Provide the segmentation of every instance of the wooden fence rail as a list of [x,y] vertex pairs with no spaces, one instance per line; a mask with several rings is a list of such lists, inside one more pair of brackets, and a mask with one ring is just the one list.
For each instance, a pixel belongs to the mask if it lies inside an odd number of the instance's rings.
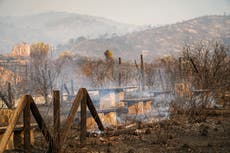
[[[104,127],[95,108],[91,99],[86,89],[84,88],[80,88],[74,100],[68,116],[64,127],[61,133],[62,133],[61,137],[60,144],[64,144],[66,139],[75,115],[78,109],[80,104],[81,104],[81,133],[80,138],[81,144],[84,144],[85,139],[86,135],[86,116],[87,118],[86,106],[87,106],[93,117],[98,126],[98,128],[102,131],[104,131]],[[64,148],[60,148],[60,152],[62,152]]]
[[104,127],[100,119],[91,99],[86,89],[84,88],[80,88],[74,100],[65,124],[63,130],[60,129],[60,96],[57,90],[53,92],[53,103],[54,109],[53,114],[54,120],[53,127],[54,131],[52,136],[36,105],[31,95],[27,95],[23,96],[20,100],[17,107],[14,112],[13,116],[10,120],[9,124],[0,142],[0,153],[3,153],[5,149],[11,135],[23,110],[24,142],[24,153],[30,153],[31,151],[30,125],[30,119],[31,121],[30,112],[31,111],[46,141],[50,145],[47,152],[52,153],[60,153],[65,148],[60,147],[64,144],[72,123],[74,120],[75,115],[81,103],[81,127],[80,140],[83,145],[86,138],[86,125],[87,111],[86,107],[87,105],[100,130],[104,131]]
[[4,133],[0,143],[0,153],[4,153],[2,152],[4,151],[6,146],[13,131],[15,126],[16,126],[16,122],[17,122],[20,116],[20,115],[26,104],[26,96],[23,96],[19,102],[17,107],[14,113],[12,118],[11,119],[9,123],[9,125],[6,130],[5,133]]

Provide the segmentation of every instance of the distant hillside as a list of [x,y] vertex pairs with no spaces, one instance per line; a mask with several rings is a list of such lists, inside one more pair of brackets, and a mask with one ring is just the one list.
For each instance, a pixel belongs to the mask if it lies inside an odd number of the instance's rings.
[[64,49],[68,49],[74,51],[79,54],[90,56],[103,56],[103,52],[107,49],[113,50],[115,56],[118,57],[120,56],[127,59],[133,59],[138,57],[142,50],[148,50],[148,58],[152,58],[157,56],[161,56],[167,54],[174,54],[181,50],[185,43],[190,43],[197,42],[203,40],[220,41],[218,40],[224,41],[225,44],[230,44],[230,16],[204,16],[179,23],[171,25],[161,26],[163,27],[154,28],[139,32],[135,32],[122,36],[116,36],[108,39],[104,38],[89,40],[80,39],[74,42],[61,46],[59,50]]
[[46,13],[34,15],[27,16],[11,17],[0,17],[0,53],[5,53],[10,51],[15,44],[25,42],[30,43],[36,41],[42,41],[56,46],[57,44],[66,43],[72,38],[84,37],[92,39],[93,38],[97,38],[102,36],[105,37],[110,37],[113,35],[122,35],[135,30],[139,27],[120,23],[110,20],[104,18],[84,15],[68,13],[60,12],[49,12],[51,13]]

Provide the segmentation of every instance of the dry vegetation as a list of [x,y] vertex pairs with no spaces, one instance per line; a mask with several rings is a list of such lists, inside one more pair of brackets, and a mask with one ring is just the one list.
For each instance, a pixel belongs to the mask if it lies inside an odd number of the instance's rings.
[[[230,53],[229,48],[219,43],[212,43],[200,42],[200,43],[188,46],[185,46],[179,58],[167,57],[162,58],[151,63],[144,63],[145,71],[144,71],[146,87],[151,90],[157,87],[161,86],[163,90],[173,90],[176,84],[182,84],[185,89],[187,84],[191,90],[187,91],[182,94],[175,93],[175,98],[170,104],[170,114],[167,119],[157,122],[146,123],[140,122],[135,122],[134,126],[129,126],[123,125],[106,129],[106,131],[99,134],[95,132],[88,133],[86,144],[80,144],[79,139],[79,126],[74,124],[65,144],[63,144],[66,153],[76,152],[89,153],[139,153],[162,152],[195,152],[219,152],[228,153],[230,149],[230,99],[229,95],[230,89]],[[48,103],[48,99],[46,99],[53,88],[55,78],[59,75],[59,68],[67,61],[79,65],[81,71],[91,82],[93,87],[105,87],[112,83],[117,86],[119,83],[118,77],[121,76],[122,85],[129,85],[138,84],[140,79],[140,67],[137,63],[123,62],[120,65],[117,60],[113,59],[111,52],[105,60],[90,60],[86,58],[77,59],[69,52],[65,52],[55,61],[58,68],[54,69],[51,64],[47,56],[47,51],[43,54],[41,51],[38,56],[43,56],[42,63],[36,54],[32,54],[30,63],[33,76],[30,81],[34,83],[33,86],[34,92],[43,91],[39,93],[43,95]],[[45,152],[47,146],[43,142],[40,134],[36,132],[36,144],[34,149],[38,152]],[[47,49],[47,45],[41,48]],[[55,73],[51,72],[56,69]],[[167,85],[163,85],[166,81]]]

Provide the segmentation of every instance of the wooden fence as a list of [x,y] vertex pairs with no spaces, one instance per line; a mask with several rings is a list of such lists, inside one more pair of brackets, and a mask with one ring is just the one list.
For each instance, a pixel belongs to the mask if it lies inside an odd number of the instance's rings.
[[53,126],[53,134],[51,134],[34,101],[31,95],[26,95],[21,97],[17,107],[14,112],[14,113],[4,134],[0,142],[0,153],[3,153],[5,149],[11,135],[22,112],[23,112],[24,139],[24,153],[30,153],[31,151],[30,125],[31,116],[29,115],[31,111],[46,141],[49,145],[47,152],[52,153],[60,153],[65,148],[62,148],[63,144],[64,144],[73,121],[80,104],[81,104],[81,123],[80,128],[81,126],[80,140],[83,145],[86,138],[86,127],[87,111],[86,107],[88,106],[88,108],[97,124],[99,129],[104,132],[104,127],[100,119],[91,99],[86,89],[84,88],[80,88],[74,100],[65,124],[64,128],[60,130],[60,96],[57,90],[53,92],[53,117],[54,121]]

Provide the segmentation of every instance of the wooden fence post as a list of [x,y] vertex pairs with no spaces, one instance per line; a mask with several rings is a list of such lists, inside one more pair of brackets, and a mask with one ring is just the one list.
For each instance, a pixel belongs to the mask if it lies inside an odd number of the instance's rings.
[[83,97],[83,92],[82,88],[80,88],[76,97],[74,100],[73,104],[71,108],[68,116],[66,120],[66,122],[64,128],[62,132],[61,138],[63,138],[60,141],[61,144],[64,144],[65,140],[71,126],[71,122],[72,123],[78,108]]
[[12,83],[8,82],[8,97],[9,103],[13,109],[14,106],[12,98],[12,95],[11,84]]
[[10,120],[9,124],[0,142],[0,153],[4,153],[2,152],[4,151],[6,146],[13,131],[18,119],[19,119],[20,115],[26,104],[26,99],[25,101],[26,96],[23,96],[20,100],[16,109],[15,110],[13,115],[11,119]]
[[31,151],[31,144],[30,129],[30,99],[29,95],[26,95],[26,105],[23,111],[23,115],[24,131],[24,152],[26,153],[30,153]]
[[60,94],[58,90],[54,90],[56,91],[53,91],[53,116],[54,124],[53,122],[54,128],[54,133],[53,137],[54,141],[53,148],[53,153],[59,153],[60,151]]
[[[72,106],[66,121],[65,126],[61,134],[60,144],[64,144],[69,130],[70,128],[78,108],[81,102],[81,133],[80,138],[81,144],[84,144],[86,137],[86,127],[87,111],[86,107],[87,105],[89,109],[100,130],[103,131],[104,129],[103,125],[99,117],[91,99],[90,98],[86,89],[84,88],[80,88],[75,98]],[[61,153],[63,151],[63,147],[61,147],[60,150]]]
[[87,101],[86,96],[86,92],[84,89],[83,93],[84,91],[83,99],[81,101],[81,125],[80,129],[81,127],[80,137],[80,141],[83,146],[86,138],[86,120],[87,116],[86,103],[86,99]]
[[121,87],[121,57],[119,57],[119,78],[118,79],[119,87]]
[[[141,86],[143,92],[144,90],[145,82],[144,69],[144,65],[143,56],[141,53],[141,68],[140,66],[141,70]],[[142,94],[142,96],[143,96],[143,95]]]

